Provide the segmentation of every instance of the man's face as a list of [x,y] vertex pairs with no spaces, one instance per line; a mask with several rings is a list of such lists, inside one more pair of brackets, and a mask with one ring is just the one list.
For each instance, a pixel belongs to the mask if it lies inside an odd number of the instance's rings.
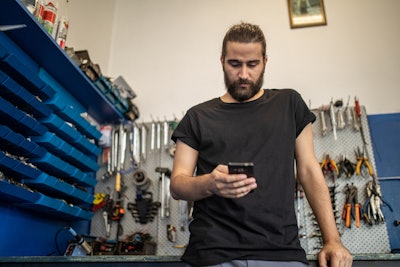
[[263,83],[263,76],[267,59],[263,57],[261,43],[250,43],[228,42],[226,49],[226,54],[225,58],[221,58],[221,62],[223,67],[225,84],[229,94],[237,101],[242,102],[250,99],[260,90]]

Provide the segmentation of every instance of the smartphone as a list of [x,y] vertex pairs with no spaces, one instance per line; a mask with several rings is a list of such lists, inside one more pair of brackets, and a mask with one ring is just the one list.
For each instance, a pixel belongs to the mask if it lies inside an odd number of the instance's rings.
[[249,177],[254,177],[254,166],[253,162],[229,162],[228,165],[229,173],[232,174],[246,174],[248,178]]

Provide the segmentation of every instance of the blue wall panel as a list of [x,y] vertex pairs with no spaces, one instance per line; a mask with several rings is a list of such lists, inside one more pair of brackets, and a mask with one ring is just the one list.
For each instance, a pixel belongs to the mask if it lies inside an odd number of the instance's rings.
[[391,206],[392,210],[387,206],[382,209],[385,217],[389,236],[390,245],[392,250],[398,253],[400,252],[400,226],[396,226],[394,223],[395,220],[400,220],[400,113],[394,113],[396,114],[372,115],[368,116],[368,120],[369,124],[378,178],[380,179],[382,193],[385,201]]

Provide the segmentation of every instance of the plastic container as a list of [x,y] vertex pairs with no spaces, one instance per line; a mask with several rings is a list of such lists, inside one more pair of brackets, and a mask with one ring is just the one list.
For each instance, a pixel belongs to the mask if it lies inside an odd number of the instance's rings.
[[[7,76],[5,73],[0,70],[0,95],[29,114],[31,114],[36,118],[41,118],[49,116],[52,112],[50,108],[49,108],[24,88],[22,87],[12,79]],[[1,82],[3,76],[8,77],[2,81]]]
[[0,97],[0,118],[2,119],[2,123],[8,126],[13,130],[27,137],[32,136],[42,135],[47,132],[47,128],[42,125],[37,121],[23,112],[7,101]]

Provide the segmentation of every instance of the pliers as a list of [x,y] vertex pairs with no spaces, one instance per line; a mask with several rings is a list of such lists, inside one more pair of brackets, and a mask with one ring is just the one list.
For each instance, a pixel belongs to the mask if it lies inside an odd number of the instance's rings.
[[368,173],[371,178],[374,174],[373,170],[366,155],[365,151],[365,147],[364,147],[362,152],[361,153],[359,146],[355,152],[357,158],[357,162],[355,171],[356,175],[360,175],[360,173],[363,177],[367,177],[367,171],[368,169]]
[[336,178],[339,173],[339,170],[336,163],[329,155],[330,154],[326,154],[323,160],[320,165],[321,168],[325,176],[329,175],[327,174],[331,174],[331,176],[334,183],[335,181],[335,176]]
[[[360,218],[361,216],[360,205],[358,201],[358,190],[356,186],[347,184],[346,195],[346,203],[345,203],[342,215],[342,219],[345,220],[345,224],[347,228],[351,228],[351,217],[355,218],[355,223],[357,228],[361,227],[360,226]],[[353,209],[354,206],[354,211]]]

